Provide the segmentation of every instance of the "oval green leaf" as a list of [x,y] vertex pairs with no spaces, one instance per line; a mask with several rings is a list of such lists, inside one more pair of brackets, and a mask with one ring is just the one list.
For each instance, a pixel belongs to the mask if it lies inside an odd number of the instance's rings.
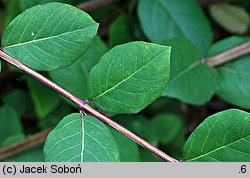
[[97,31],[98,25],[90,16],[81,10],[70,5],[58,3],[51,3],[44,5],[38,5],[27,10],[14,19],[8,26],[4,32],[2,43],[3,51],[23,63],[36,70],[45,71],[55,70],[56,69],[65,67],[71,64],[82,55],[87,50],[95,36]]
[[219,3],[217,4],[211,5],[209,8],[210,13],[214,20],[222,27],[229,32],[233,33],[242,34],[246,33],[249,28],[250,22],[250,17],[246,10],[243,8],[242,7],[226,3]]
[[170,66],[170,54],[171,48],[166,46],[143,42],[133,42],[125,44],[113,48],[102,57],[100,61],[91,71],[89,75],[88,86],[88,92],[89,96],[99,108],[108,113],[137,113],[143,109],[157,98],[163,93],[169,78]]
[[184,147],[184,159],[187,161],[212,162],[249,162],[250,160],[250,114],[244,111],[239,110],[235,109],[224,111],[213,115],[209,117],[198,126],[188,139]]
[[154,131],[153,133],[150,133],[155,136],[156,139],[160,142],[164,144],[168,144],[172,142],[176,137],[183,129],[183,124],[181,118],[178,117],[178,116],[171,114],[161,114],[157,116],[151,121],[151,127],[153,127]]
[[[227,63],[221,66],[217,67],[218,72],[219,76],[219,88],[216,94],[221,98],[230,103],[239,107],[244,108],[250,109],[250,76],[250,55],[248,54]],[[231,47],[244,42],[249,41],[249,38],[237,37],[231,37],[214,44],[210,50],[209,55],[212,55],[216,53],[230,48]]]
[[217,88],[218,80],[218,75],[215,69],[204,64],[202,64],[198,53],[194,46],[188,41],[184,39],[174,39],[167,42],[166,44],[172,46],[171,65],[171,73],[170,78],[165,91],[163,95],[171,97],[176,98],[187,103],[198,105],[201,105],[209,101],[214,94]]
[[159,43],[163,43],[172,38],[177,37],[184,37],[191,41],[202,55],[204,55],[208,49],[212,42],[212,31],[208,21],[201,9],[195,1],[196,0],[140,0],[138,7],[138,15],[144,32],[149,39],[153,42]]
[[50,133],[45,143],[44,150],[45,161],[54,162],[112,162],[119,161],[119,151],[113,137],[110,132],[108,128],[100,121],[90,116],[84,116],[84,129],[82,126],[82,119],[80,114],[72,114],[65,117]]

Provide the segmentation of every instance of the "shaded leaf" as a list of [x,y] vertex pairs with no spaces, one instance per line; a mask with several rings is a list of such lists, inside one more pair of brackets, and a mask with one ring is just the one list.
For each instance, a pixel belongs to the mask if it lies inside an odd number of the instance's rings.
[[30,93],[32,101],[33,101],[35,110],[38,117],[39,118],[41,119],[48,116],[52,111],[56,109],[56,107],[60,104],[61,100],[61,99],[58,94],[53,90],[49,88],[43,84],[38,81],[37,81],[34,79],[29,77],[28,79],[27,77],[27,83]]
[[178,160],[183,160],[183,150],[186,140],[184,132],[184,127],[176,136],[174,140],[172,140],[172,142],[166,145],[164,145],[165,152],[172,156],[173,157]]
[[175,98],[188,103],[197,105],[201,105],[209,101],[214,94],[217,88],[218,80],[218,75],[216,72],[216,70],[209,66],[202,64],[198,53],[194,47],[189,41],[182,39],[174,39],[167,42],[166,44],[172,46],[171,63],[171,72],[169,82],[167,85],[165,93],[162,95]]
[[154,113],[177,113],[181,112],[181,103],[177,100],[167,97],[161,97],[157,99],[157,100],[150,104],[150,106],[145,109],[145,112]]
[[[82,126],[81,114],[72,114],[65,117],[48,136],[44,147],[44,151],[45,161],[54,162],[110,162],[119,161],[119,151],[112,135],[107,127],[103,123],[96,119],[90,116],[84,116],[84,130]],[[84,138],[83,134],[84,132]]]
[[[237,106],[250,109],[250,102],[249,104],[250,96],[250,80],[249,75],[250,77],[250,55],[248,54],[222,65],[222,66],[217,67],[217,69],[219,76],[219,88],[216,94],[221,98],[230,103]],[[219,42],[212,46],[209,53],[210,56],[216,53],[230,48],[231,47],[249,40],[249,38],[237,37],[231,37],[226,39]]]
[[131,19],[132,19],[130,15],[126,14],[122,14],[113,21],[110,27],[109,32],[109,46],[111,47],[132,41],[133,41],[133,34],[131,26]]
[[16,89],[4,95],[2,98],[4,104],[9,106],[16,110],[17,111],[19,115],[24,114],[24,113],[29,115],[30,116],[34,116],[35,114],[33,113],[35,113],[31,99],[28,93],[29,92],[23,91],[25,90]]
[[164,43],[168,40],[175,37],[184,37],[191,41],[199,51],[201,55],[205,54],[212,42],[212,31],[209,24],[207,19],[201,9],[198,5],[195,0],[146,0],[140,0],[138,7],[138,14],[143,30],[148,38],[153,42],[160,43]]
[[11,135],[7,137],[0,143],[0,147],[5,147],[16,142],[23,140],[25,137],[23,133],[18,133]]
[[87,82],[88,74],[94,65],[99,61],[101,57],[107,50],[107,48],[103,42],[100,38],[101,37],[96,37],[93,41],[90,47],[86,53],[79,59],[76,62],[69,66],[65,68],[50,72],[49,74],[53,81],[58,84],[62,87],[69,91],[73,94],[81,98],[86,99],[88,98],[87,91]]
[[7,143],[9,144],[22,139],[24,138],[24,136],[21,123],[20,124],[20,119],[18,113],[13,109],[9,106],[4,106],[0,107],[0,146],[3,146],[7,144]]
[[151,143],[158,141],[156,137],[155,139],[154,131],[155,131],[149,120],[145,118],[141,117],[134,117],[133,120],[129,120],[130,124],[129,124],[132,130],[141,137]]
[[217,3],[219,4],[214,4],[209,7],[209,10],[211,15],[216,22],[222,27],[229,32],[233,33],[242,34],[246,33],[249,28],[250,22],[250,17],[248,13],[242,7],[226,3]]
[[154,142],[156,141],[153,134],[152,134],[154,131],[151,125],[150,120],[143,116],[137,115],[114,115],[116,116],[112,117],[113,120],[134,133],[138,135],[149,142]]
[[90,47],[86,53],[81,57],[80,58],[82,68],[86,68],[87,73],[89,73],[91,70],[97,63],[100,60],[104,53],[105,53],[109,50],[108,49],[106,45],[98,35],[93,41]]
[[231,109],[213,115],[209,117],[198,126],[195,130],[190,136],[187,141],[184,148],[184,158],[186,161],[215,162],[217,161],[222,162],[246,162],[250,161],[250,114],[244,111],[239,110],[235,109]]
[[99,108],[108,113],[136,113],[140,111],[160,96],[162,95],[168,81],[170,69],[169,70],[170,47],[144,42],[133,42],[125,44],[113,48],[102,57],[100,61],[90,72],[88,83],[88,92],[89,96]]
[[71,64],[75,61],[87,50],[96,34],[98,25],[90,16],[81,10],[67,4],[55,3],[50,3],[48,4],[35,6],[27,10],[14,19],[8,26],[4,32],[2,41],[3,51],[23,63],[36,70],[40,70],[49,71],[65,67]]
[[153,118],[153,119],[151,122],[151,127],[155,128],[154,129],[154,132],[151,134],[155,135],[155,138],[164,144],[167,144],[173,141],[183,128],[183,124],[181,118],[178,117],[178,116],[171,114],[161,114],[157,116]]
[[119,149],[120,156],[119,157],[121,162],[138,162],[140,161],[139,150],[138,144],[133,141],[124,135],[117,131],[111,128],[109,129],[115,140]]
[[48,116],[44,118],[40,118],[39,121],[39,125],[42,130],[48,129],[56,126],[62,118],[63,118],[67,115],[71,113],[72,113],[73,110],[71,106],[64,102],[61,102]]
[[163,162],[163,161],[162,159],[158,157],[154,154],[148,150],[143,148],[142,148],[140,152],[141,162]]

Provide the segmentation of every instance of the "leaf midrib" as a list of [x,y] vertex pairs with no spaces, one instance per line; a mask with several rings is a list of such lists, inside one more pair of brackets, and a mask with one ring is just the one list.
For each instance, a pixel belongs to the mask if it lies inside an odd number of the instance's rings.
[[137,70],[127,77],[121,81],[119,82],[115,85],[104,92],[93,98],[93,100],[95,100],[100,97],[114,89],[118,86],[132,77],[137,73],[141,71],[141,70],[152,62],[164,53],[166,52],[165,50],[163,51],[147,63],[144,65],[138,70]]
[[206,153],[201,155],[188,160],[185,161],[191,161],[196,160],[203,157],[208,155],[217,151],[228,147],[243,139],[244,139],[250,136],[250,134],[249,134],[245,136],[230,143],[226,145],[224,145],[220,147],[210,151]]
[[94,25],[89,26],[79,29],[67,32],[66,32],[59,34],[43,38],[41,38],[33,40],[20,43],[18,43],[6,46],[3,46],[2,49],[5,49],[19,46],[28,44],[38,42],[47,40],[55,38],[59,36],[65,35],[78,32],[78,31],[85,30],[89,28],[91,28],[97,24],[92,24]]

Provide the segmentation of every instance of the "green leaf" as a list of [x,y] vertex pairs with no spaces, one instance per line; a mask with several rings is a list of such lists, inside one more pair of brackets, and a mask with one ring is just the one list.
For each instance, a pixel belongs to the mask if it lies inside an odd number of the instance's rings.
[[11,135],[6,138],[0,143],[0,147],[5,147],[9,145],[19,141],[24,140],[25,136],[23,133],[17,133],[12,135]]
[[213,161],[226,162],[250,162],[250,114],[244,111],[239,110],[235,109],[231,109],[213,115],[209,117],[198,126],[195,130],[190,136],[187,141],[184,148],[184,158],[186,161],[215,162]]
[[88,74],[90,72],[93,67],[94,67],[104,54],[105,53],[109,50],[108,49],[106,45],[99,36],[96,36],[87,52],[81,57],[80,58],[82,68],[85,68]]
[[[152,143],[157,141],[155,137],[154,132],[155,131],[151,124],[151,123],[148,119],[141,117],[132,117],[133,120],[129,120],[129,126],[133,132],[137,134],[144,139],[151,143]],[[128,117],[125,117],[122,119],[126,118]]]
[[110,47],[114,47],[114,46],[128,42],[133,41],[133,33],[131,27],[131,21],[132,17],[130,15],[126,14],[122,14],[114,20],[110,27],[109,34],[109,45]]
[[138,144],[131,140],[127,137],[119,132],[111,128],[109,129],[115,140],[119,149],[120,155],[119,157],[121,162],[139,162],[140,160],[139,149]]
[[[8,7],[4,9],[0,9],[0,32],[2,32],[6,25],[20,13],[19,10],[18,3],[17,1],[19,0],[9,0],[5,2],[5,5]],[[0,61],[0,73],[1,71],[1,59]]]
[[27,10],[14,19],[5,30],[2,41],[3,51],[23,63],[36,70],[49,71],[65,67],[71,64],[75,61],[87,50],[96,34],[98,25],[90,16],[81,10],[67,4],[55,3],[50,3],[48,4],[35,6]]
[[113,120],[134,133],[138,135],[142,138],[149,142],[153,142],[157,141],[152,133],[154,133],[154,129],[153,129],[149,119],[146,118],[140,115],[114,115],[116,116],[112,117]]
[[151,121],[151,127],[155,128],[154,129],[154,132],[150,134],[156,135],[155,136],[155,138],[164,144],[167,144],[174,140],[178,134],[183,128],[183,124],[181,118],[178,117],[178,116],[171,114],[161,114],[157,116]]
[[38,117],[39,118],[41,119],[47,117],[51,112],[55,110],[57,106],[59,106],[61,99],[57,93],[51,89],[32,78],[27,78],[27,84],[30,92],[31,98],[34,104],[35,110]]
[[76,4],[82,2],[82,0],[19,0],[20,9],[23,11],[27,9],[36,5],[49,3],[52,2],[58,2],[72,4]]
[[183,151],[184,145],[186,141],[184,130],[184,128],[176,135],[174,140],[172,140],[172,142],[166,145],[164,145],[164,150],[162,151],[164,151],[173,157],[178,160],[183,160]]
[[138,15],[144,32],[149,39],[153,42],[160,43],[164,43],[168,40],[175,37],[184,37],[191,41],[199,51],[201,55],[205,54],[212,42],[212,31],[208,21],[201,9],[198,5],[195,0],[140,0],[138,7]]
[[16,110],[20,116],[21,115],[23,114],[31,116],[35,116],[35,112],[33,106],[32,101],[29,95],[26,91],[18,89],[16,89],[4,95],[2,98],[4,104],[9,106]]
[[43,4],[41,3],[45,0],[19,0],[19,5],[21,10],[23,11],[34,6],[38,5],[39,4]]
[[169,78],[170,67],[169,66],[170,51],[170,47],[150,43],[142,42],[133,42],[125,44],[113,48],[102,57],[100,61],[91,71],[89,75],[88,86],[88,92],[89,96],[99,108],[108,113],[136,113],[140,111],[160,96],[161,96],[165,88]]
[[193,45],[189,41],[182,39],[174,39],[167,42],[166,44],[172,46],[171,65],[171,71],[169,83],[167,85],[165,93],[162,95],[175,98],[188,103],[197,105],[201,105],[209,101],[214,94],[217,88],[218,80],[218,75],[215,69],[204,64],[202,64],[198,53]]
[[223,28],[229,32],[233,33],[242,34],[246,33],[249,28],[250,22],[250,17],[246,10],[241,7],[234,5],[226,3],[219,3],[217,4],[211,5],[209,8],[210,13],[213,19]]
[[181,109],[181,102],[178,101],[178,100],[166,97],[161,97],[157,99],[157,100],[150,104],[150,106],[145,109],[145,112],[154,113],[162,113],[160,112],[169,113],[177,113],[182,112]]
[[62,118],[71,113],[72,113],[73,110],[72,107],[65,102],[61,102],[49,115],[44,118],[40,118],[39,121],[39,125],[42,130],[48,129],[52,127],[55,127],[59,122]]
[[[82,126],[82,120],[80,114],[72,114],[65,117],[48,136],[45,144],[44,149],[45,161],[56,162],[110,162],[119,161],[119,151],[115,142],[108,128],[100,121],[90,116],[84,116],[84,129]],[[84,132],[84,137],[82,136]]]
[[86,53],[79,59],[76,62],[69,66],[65,68],[50,72],[49,74],[52,80],[59,85],[78,97],[87,99],[88,98],[87,91],[87,82],[88,74],[93,66],[99,61],[101,57],[107,50],[107,48],[104,43],[100,38],[100,37],[95,38],[95,39],[90,47]]
[[[236,59],[221,66],[217,67],[218,72],[219,76],[219,88],[216,94],[221,98],[230,103],[234,105],[238,106],[242,108],[246,108],[250,109],[250,92],[249,94],[250,88],[250,55],[248,54]],[[230,48],[231,47],[249,40],[249,38],[235,37],[231,37],[217,43],[213,45],[208,55],[212,55],[216,53]]]
[[[5,105],[7,106],[4,106],[0,107],[0,146],[12,143],[16,141],[20,140],[24,138],[24,135],[22,130],[22,126],[20,122],[20,119],[17,112],[9,106]],[[7,141],[8,140],[10,141]]]
[[162,159],[158,157],[154,154],[148,150],[143,148],[140,152],[141,162],[163,162],[163,161]]

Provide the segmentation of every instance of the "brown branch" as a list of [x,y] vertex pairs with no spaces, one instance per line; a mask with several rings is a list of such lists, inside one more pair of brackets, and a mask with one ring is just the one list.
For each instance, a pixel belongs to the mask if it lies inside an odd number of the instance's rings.
[[103,6],[113,2],[117,1],[119,0],[93,0],[89,2],[84,2],[80,4],[79,3],[76,7],[85,11],[90,11]]
[[205,59],[203,59],[203,63],[212,66],[217,66],[228,62],[232,60],[247,54],[250,53],[250,41],[248,41],[241,44],[228,49],[216,54]]
[[51,130],[52,129],[49,129],[47,130],[32,136],[28,137],[24,140],[19,142],[17,142],[1,149],[0,150],[0,160],[3,160],[9,157],[17,154],[22,152],[39,145],[43,143],[45,143],[44,142],[48,135]]
[[91,114],[103,122],[109,125],[121,133],[125,135],[143,147],[147,149],[152,152],[166,161],[173,162],[178,162],[178,161],[168,155],[152,145],[141,138],[130,131],[121,126],[107,117],[97,111],[84,102],[83,100],[73,95],[48,79],[30,68],[1,51],[0,52],[0,57],[9,63],[15,66],[33,77],[37,80],[51,88],[65,97],[74,103],[81,109]]
[[[103,122],[109,125],[128,137],[140,145],[144,147],[154,153],[158,156],[167,161],[175,162],[178,161],[169,156],[157,148],[153,146],[147,142],[128,130],[124,128],[104,115],[106,114],[101,111],[97,111],[85,103],[82,99],[78,98],[70,93],[51,81],[40,74],[34,71],[28,67],[17,61],[15,59],[0,51],[0,57],[4,59],[4,60],[22,70],[32,76],[39,81],[56,91],[76,104],[80,108],[94,116]],[[0,149],[0,160],[6,159],[8,157],[22,152],[40,144],[44,142],[48,134],[51,129],[46,131],[45,131],[33,136],[28,137],[26,140],[18,142],[4,148]],[[203,60],[203,63],[207,64],[211,66],[217,66],[227,62],[244,55],[250,52],[250,41],[248,41],[239,45],[226,50],[207,58]]]

